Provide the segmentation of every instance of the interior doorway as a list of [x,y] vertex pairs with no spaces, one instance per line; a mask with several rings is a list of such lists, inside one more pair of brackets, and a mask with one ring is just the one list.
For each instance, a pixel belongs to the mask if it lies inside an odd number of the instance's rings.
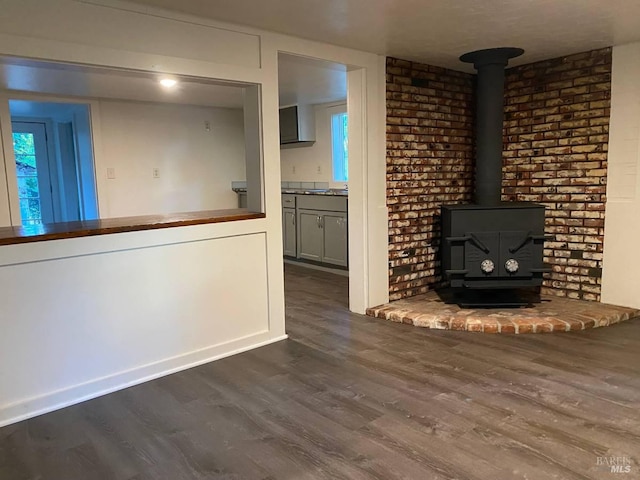
[[[319,271],[335,278],[335,282],[324,282],[320,284],[334,289],[339,285],[344,292],[335,298],[342,298],[344,308],[349,306],[348,296],[349,254],[349,228],[348,205],[349,198],[347,78],[347,67],[342,64],[283,53],[278,54],[278,75],[280,123],[283,246],[285,269],[285,282],[291,284],[292,278],[300,278],[306,270],[310,276]],[[292,292],[292,285],[287,285],[285,292]]]
[[77,103],[44,102],[12,99],[9,103],[11,118],[19,207],[22,225],[36,225],[50,223],[98,219],[98,213],[89,105]]

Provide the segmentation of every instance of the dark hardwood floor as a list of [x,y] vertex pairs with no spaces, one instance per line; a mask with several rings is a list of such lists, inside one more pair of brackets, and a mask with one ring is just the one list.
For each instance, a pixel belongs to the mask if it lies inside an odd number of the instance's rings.
[[[288,265],[286,275],[288,340],[167,377],[4,428],[0,430],[0,480],[42,479],[79,480],[112,479],[403,479],[515,480],[640,478],[640,321],[634,320],[613,327],[573,333],[512,336],[429,330],[351,314],[347,310],[347,278]],[[629,467],[630,473],[610,473],[610,456]]]

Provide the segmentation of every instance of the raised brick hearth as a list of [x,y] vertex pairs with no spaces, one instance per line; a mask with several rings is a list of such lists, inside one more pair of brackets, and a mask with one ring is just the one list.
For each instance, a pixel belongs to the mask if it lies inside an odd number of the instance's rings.
[[608,326],[640,316],[640,310],[581,300],[576,300],[560,297],[543,295],[541,302],[525,308],[498,308],[466,309],[454,304],[445,303],[435,291],[429,293],[404,299],[376,307],[367,309],[367,315],[392,321],[427,328],[503,334],[565,332]]

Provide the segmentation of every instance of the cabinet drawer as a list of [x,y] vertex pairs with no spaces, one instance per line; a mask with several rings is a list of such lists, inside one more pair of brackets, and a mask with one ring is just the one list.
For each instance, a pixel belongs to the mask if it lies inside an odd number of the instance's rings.
[[282,207],[285,208],[295,208],[296,204],[296,195],[294,194],[282,194]]
[[302,209],[331,211],[342,212],[347,212],[347,198],[344,197],[313,195],[297,195],[297,207]]

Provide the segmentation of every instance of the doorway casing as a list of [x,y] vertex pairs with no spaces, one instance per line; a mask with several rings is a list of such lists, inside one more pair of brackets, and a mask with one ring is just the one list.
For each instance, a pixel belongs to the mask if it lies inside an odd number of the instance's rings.
[[349,142],[348,146],[349,166],[349,200],[348,204],[349,254],[349,309],[354,312],[364,314],[367,308],[380,299],[388,300],[388,254],[387,227],[385,145],[385,66],[384,57],[378,57],[378,62],[366,66],[349,64],[334,56],[308,52],[303,53],[297,49],[279,49],[277,53],[302,56],[315,60],[347,64],[347,109],[349,117]]

